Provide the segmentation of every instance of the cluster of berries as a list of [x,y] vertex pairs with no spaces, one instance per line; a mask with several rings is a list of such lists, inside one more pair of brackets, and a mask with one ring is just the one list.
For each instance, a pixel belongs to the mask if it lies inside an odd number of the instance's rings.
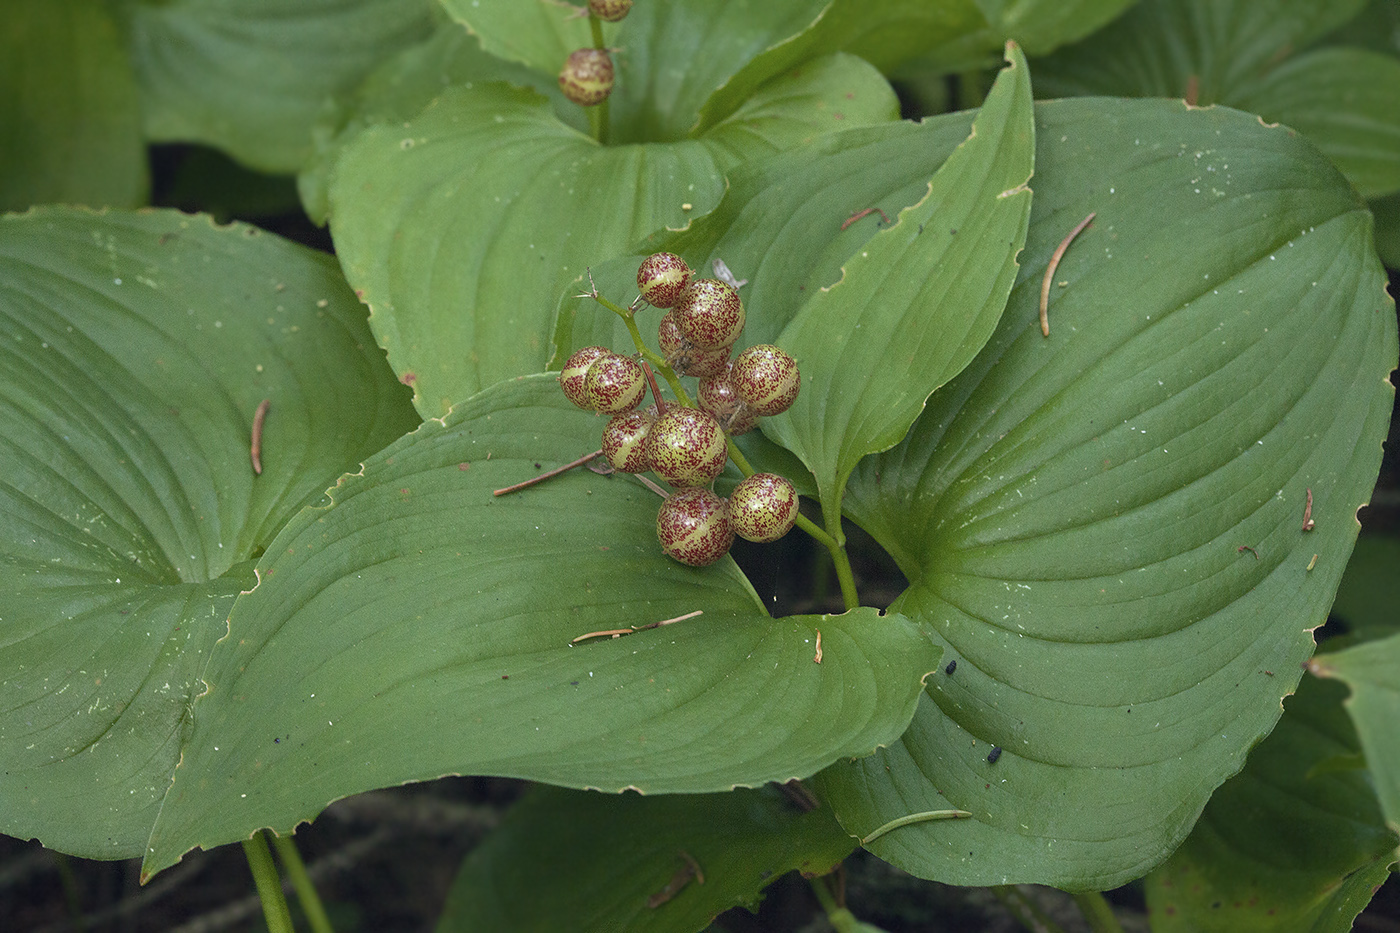
[[558,379],[565,396],[580,407],[613,416],[603,430],[601,448],[614,469],[631,473],[654,472],[675,489],[660,507],[656,529],[665,553],[684,563],[702,567],[726,555],[735,535],[757,542],[774,541],[786,534],[797,518],[798,496],[787,478],[759,472],[741,481],[726,500],[709,489],[728,461],[726,437],[752,430],[760,416],[779,414],[793,404],[801,384],[796,361],[775,345],[750,346],[731,361],[732,348],[745,324],[745,311],[734,287],[716,279],[695,279],[685,261],[671,253],[656,253],[643,261],[636,277],[642,301],[667,311],[657,329],[663,358],[675,374],[699,377],[698,407],[658,401],[643,410],[648,377],[639,361],[598,346],[585,347],[568,358]]
[[[609,96],[614,84],[614,68],[609,51],[601,48],[583,48],[571,53],[561,71],[558,79],[561,90],[570,101],[585,107],[597,105]],[[589,14],[607,22],[617,22],[626,17],[633,4],[633,0],[588,0],[587,9]]]

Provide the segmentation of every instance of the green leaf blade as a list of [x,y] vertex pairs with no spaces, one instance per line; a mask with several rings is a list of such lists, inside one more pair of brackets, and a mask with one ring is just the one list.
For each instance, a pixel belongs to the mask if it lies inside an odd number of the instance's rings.
[[[1014,879],[1099,890],[1139,875],[1185,837],[1213,787],[1240,768],[1249,745],[1268,732],[1312,647],[1308,631],[1323,620],[1358,531],[1354,515],[1369,494],[1394,396],[1384,377],[1396,363],[1393,313],[1370,242],[1370,216],[1315,149],[1246,115],[1159,102],[1063,101],[1039,107],[1036,205],[1021,276],[996,334],[965,372],[938,392],[904,443],[863,463],[850,478],[847,511],[894,555],[914,585],[893,607],[921,623],[958,663],[955,676],[936,677],[901,745],[822,776],[847,827],[859,833],[910,811],[957,806],[976,815],[953,826],[908,827],[871,847],[907,870],[964,885]],[[1066,232],[1093,209],[1099,216],[1063,256],[1049,307],[1050,338],[1040,334],[1037,305],[1046,262]],[[1301,529],[1309,489],[1315,530]],[[996,765],[985,761],[990,744],[1006,749]]]
[[[362,476],[344,478],[326,507],[301,514],[260,562],[258,588],[240,598],[205,676],[211,691],[199,703],[191,740],[151,842],[147,872],[169,865],[191,846],[224,843],[266,825],[288,829],[338,797],[375,787],[455,773],[521,776],[570,786],[667,792],[706,792],[807,775],[840,756],[865,754],[899,735],[915,708],[922,677],[934,668],[938,653],[908,620],[866,609],[840,616],[770,619],[732,561],[699,571],[665,559],[655,541],[656,496],[638,483],[581,470],[509,496],[490,493],[536,472],[532,465],[572,461],[598,421],[564,401],[551,375],[504,382],[367,462]],[[579,636],[672,620],[700,609],[701,616],[613,639]]]
[[[179,754],[189,703],[203,688],[198,676],[239,592],[256,582],[248,561],[295,511],[363,457],[413,425],[412,409],[391,376],[332,260],[242,225],[218,228],[207,219],[170,212],[119,213],[44,208],[0,220],[0,493],[0,754],[10,763],[0,781],[0,825],[8,834],[39,837],[49,847],[100,859],[140,854]],[[262,398],[273,400],[263,436],[263,475],[255,476],[250,458],[251,420]]]
[[1012,285],[1029,218],[1034,139],[1029,79],[1023,57],[1015,51],[965,142],[934,175],[924,200],[902,212],[894,226],[877,234],[843,266],[843,280],[810,298],[776,341],[804,368],[804,390],[791,410],[765,422],[765,432],[800,456],[817,478],[824,501],[839,500],[840,489],[860,458],[898,443],[918,415],[930,393],[966,366],[992,332]]
[[[659,931],[703,929],[718,913],[737,905],[756,910],[764,887],[790,870],[818,876],[835,868],[856,846],[826,808],[803,812],[777,789],[741,790],[722,795],[610,796],[539,787],[513,808],[496,832],[464,862],[438,924],[437,932],[510,930]],[[687,879],[688,857],[701,874]],[[542,875],[556,880],[543,888],[537,881]]]

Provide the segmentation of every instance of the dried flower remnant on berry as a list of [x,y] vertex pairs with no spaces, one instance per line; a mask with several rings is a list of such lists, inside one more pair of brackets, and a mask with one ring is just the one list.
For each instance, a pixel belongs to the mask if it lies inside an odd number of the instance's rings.
[[779,540],[792,528],[798,512],[799,498],[791,482],[785,478],[772,473],[755,473],[737,484],[730,497],[730,518],[736,534],[750,541],[765,543]]
[[662,354],[671,368],[680,374],[704,378],[720,374],[727,368],[732,346],[726,346],[713,350],[702,350],[692,345],[682,332],[676,319],[675,310],[670,310],[663,315],[658,325],[658,343]]
[[609,354],[594,361],[589,367],[584,379],[583,394],[590,408],[605,414],[615,414],[631,410],[639,405],[646,393],[646,376],[639,363],[631,358],[615,354]]
[[584,48],[571,53],[560,72],[558,82],[562,92],[571,101],[583,107],[598,105],[608,97],[614,85],[614,68],[608,52],[602,49]]
[[702,350],[711,350],[732,345],[741,333],[745,323],[745,313],[742,302],[734,288],[716,279],[699,279],[691,282],[680,295],[675,306],[676,321],[688,341]]
[[584,392],[585,377],[590,366],[597,360],[612,353],[605,346],[588,346],[577,351],[567,359],[557,379],[566,398],[579,407],[591,410]]
[[588,9],[590,13],[607,22],[618,22],[625,18],[633,5],[633,0],[588,0]]
[[729,377],[741,399],[759,416],[774,416],[788,409],[800,392],[800,374],[796,362],[780,348],[770,345],[757,345],[744,350],[732,363]]
[[654,472],[673,486],[700,486],[708,484],[722,472],[728,457],[723,431],[713,417],[705,411],[677,406],[670,406],[648,430],[646,456]]
[[682,258],[673,253],[661,252],[647,257],[639,267],[636,280],[638,289],[643,299],[655,307],[665,309],[673,308],[684,290],[690,283],[692,271]]
[[730,522],[727,501],[704,488],[690,488],[674,493],[663,502],[658,512],[657,523],[657,535],[665,554],[690,566],[705,566],[721,559],[728,551],[733,541],[734,533]]

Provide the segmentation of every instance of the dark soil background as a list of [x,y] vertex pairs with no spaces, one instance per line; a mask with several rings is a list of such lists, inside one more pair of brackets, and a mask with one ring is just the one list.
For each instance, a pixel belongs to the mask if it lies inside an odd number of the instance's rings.
[[[368,793],[334,803],[315,822],[297,832],[297,843],[338,932],[413,933],[432,930],[461,859],[488,833],[525,784],[504,779],[456,778]],[[192,854],[143,888],[138,884],[139,860],[103,862],[68,857],[0,834],[0,933],[208,933],[267,930],[245,857],[238,845]],[[210,149],[163,145],[152,150],[156,205],[211,212],[221,220],[242,219],[314,248],[331,251],[330,235],[304,218],[291,179],[270,178],[245,171]],[[845,863],[844,892],[856,916],[891,933],[1004,933],[1025,928],[990,890],[957,888],[916,879],[861,851]],[[842,609],[827,557],[805,536],[791,535],[777,545],[750,546],[738,541],[733,553],[775,615]],[[771,885],[758,915],[735,909],[719,917],[717,928],[733,933],[822,933],[831,929],[807,882],[791,874]],[[1400,417],[1393,421],[1373,504],[1360,513],[1364,534],[1400,535]],[[850,545],[860,590],[867,604],[885,606],[907,584],[895,565],[869,537],[852,527]],[[1393,875],[1353,927],[1359,932],[1400,933],[1400,882]],[[1025,885],[1021,890],[1068,933],[1088,929],[1067,894]],[[1140,886],[1132,885],[1108,894],[1128,933],[1148,930]],[[1400,275],[1391,271],[1390,293],[1400,295]],[[1321,638],[1342,628],[1336,619],[1318,633]]]

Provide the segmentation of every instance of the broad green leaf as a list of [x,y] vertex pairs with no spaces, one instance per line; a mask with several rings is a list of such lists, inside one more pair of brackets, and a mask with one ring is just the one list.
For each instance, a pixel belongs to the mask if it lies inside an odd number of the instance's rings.
[[[1313,645],[1307,631],[1323,622],[1357,534],[1356,510],[1370,495],[1394,396],[1385,376],[1397,364],[1395,318],[1370,241],[1370,214],[1324,157],[1294,134],[1225,107],[1198,111],[1171,101],[1069,100],[1038,106],[1035,207],[1020,276],[997,332],[967,370],[936,394],[904,443],[861,464],[848,485],[847,512],[893,555],[913,584],[895,608],[920,622],[958,664],[953,674],[934,677],[909,733],[871,759],[830,769],[822,778],[847,829],[863,834],[895,816],[953,806],[975,813],[971,820],[906,827],[871,844],[873,852],[916,874],[958,884],[1035,881],[1073,889],[1110,887],[1141,875],[1186,836],[1213,789],[1242,766],[1247,749],[1270,730]],[[1040,332],[1037,306],[1048,260],[1068,232],[1092,211],[1098,215],[1066,251],[1053,280],[1047,339]],[[1301,530],[1308,489],[1315,530]],[[1005,750],[995,765],[986,760],[992,744]]]
[[1011,46],[1005,69],[973,124],[972,133],[932,177],[924,199],[901,212],[892,226],[879,232],[843,265],[842,279],[808,299],[776,341],[802,366],[803,390],[791,410],[764,421],[765,434],[798,455],[816,477],[824,506],[838,509],[844,481],[861,457],[896,444],[916,419],[930,393],[966,366],[992,333],[1016,275],[1016,257],[1024,243],[1032,198],[1027,184],[1033,169],[1034,131],[1029,79],[1023,57]]
[[1368,765],[1375,780],[1375,787],[1386,822],[1393,830],[1400,832],[1400,743],[1397,739],[1395,725],[1400,719],[1400,633],[1375,641],[1363,643],[1336,653],[1319,655],[1308,665],[1314,674],[1343,680],[1352,692],[1344,704],[1356,728]]
[[318,223],[325,223],[329,211],[327,186],[332,168],[342,149],[369,125],[407,122],[449,87],[502,80],[524,87],[531,87],[551,99],[555,114],[582,132],[589,126],[584,111],[564,98],[554,77],[483,52],[477,39],[456,22],[441,23],[428,41],[405,49],[378,66],[352,94],[346,96],[341,107],[321,121],[315,130],[316,154],[298,175],[298,187],[308,214]]
[[[140,854],[168,785],[209,648],[222,635],[234,597],[255,582],[249,562],[300,507],[362,458],[412,427],[415,420],[402,388],[395,383],[332,259],[242,225],[215,227],[207,218],[166,211],[134,214],[44,209],[0,221],[0,620],[0,831],[85,857],[118,858]],[[262,399],[270,400],[262,442],[262,475],[255,475],[250,460],[250,426]]]
[[[593,45],[588,18],[578,16],[578,7],[566,3],[520,2],[512,0],[439,0],[440,4],[454,20],[463,24],[477,38],[484,52],[506,61],[519,63],[550,76],[557,75],[568,55],[575,49]],[[617,40],[615,25],[606,24],[604,33],[612,44]]]
[[538,787],[513,808],[493,834],[464,861],[437,926],[437,933],[555,931],[614,933],[618,931],[695,931],[704,929],[717,914],[734,906],[757,909],[762,889],[790,870],[816,876],[831,871],[856,845],[824,806],[806,813],[775,787],[703,796],[607,795]]
[[1321,4],[1312,0],[1141,0],[1115,21],[1082,41],[1036,62],[1036,92],[1038,97],[1102,94],[1128,96],[1183,97],[1193,93],[1197,104],[1230,103],[1234,90],[1257,81],[1291,55],[1353,18],[1365,5],[1365,0],[1338,0]]
[[419,411],[434,417],[487,384],[543,368],[549,359],[554,311],[562,290],[581,278],[585,268],[626,253],[655,230],[680,229],[718,204],[726,185],[721,171],[739,158],[770,154],[777,145],[797,145],[834,123],[829,100],[855,96],[846,122],[887,120],[893,113],[888,88],[868,66],[846,55],[813,64],[803,73],[773,82],[740,114],[700,140],[603,147],[559,122],[540,95],[498,84],[452,88],[413,121],[371,127],[349,144],[333,171],[331,185],[332,227],[346,275],[372,309],[371,324],[400,377],[413,386]]
[[1015,41],[1031,55],[1045,54],[1064,44],[1078,40],[1093,33],[1134,4],[1137,0],[1023,0],[974,0],[990,25],[991,34],[997,44],[1006,40]]
[[375,66],[396,52],[429,38],[433,19],[433,0],[127,0],[132,61],[142,90],[146,133],[155,140],[198,142],[221,148],[246,165],[270,172],[295,172],[312,156],[312,130],[329,101],[354,89]]
[[45,0],[14,0],[6,5],[0,28],[0,159],[0,210],[21,210],[36,204],[57,202],[84,203],[93,206],[134,206],[145,201],[148,183],[138,97],[117,26],[101,0],[73,0],[62,4]]
[[1376,222],[1376,229],[1375,233],[1377,249],[1381,258],[1389,268],[1400,269],[1400,194],[1372,200],[1371,206]]
[[1244,770],[1217,789],[1187,841],[1146,879],[1146,894],[1154,933],[1286,933],[1345,933],[1388,874],[1399,838],[1384,826],[1374,790],[1364,770],[1335,768],[1330,763],[1359,755],[1360,745],[1342,706],[1344,687],[1305,677],[1296,695],[1288,698],[1277,728],[1250,753]]
[[[667,793],[715,791],[808,775],[837,758],[866,754],[903,732],[939,652],[908,620],[863,608],[841,616],[770,618],[732,560],[698,571],[663,557],[655,538],[656,496],[633,479],[578,470],[508,497],[490,493],[590,450],[602,421],[564,401],[552,374],[502,382],[369,460],[358,475],[344,477],[321,507],[304,511],[284,529],[258,565],[258,586],[239,599],[204,676],[210,691],[196,703],[193,728],[147,853],[147,874],[171,864],[190,848],[232,842],[265,825],[284,833],[347,793],[453,773],[516,776],[575,787]],[[698,617],[620,637],[574,642],[587,633],[659,623],[698,611]],[[814,664],[820,631],[823,660]]]
[[1372,197],[1400,190],[1400,58],[1357,49],[1326,48],[1296,56],[1294,51],[1354,15],[1363,4],[1357,1],[1321,4],[1306,0],[1145,0],[1114,24],[1080,44],[1037,63],[1037,95],[1046,97],[1085,94],[1184,97],[1201,104],[1222,104],[1255,113],[1298,130],[1328,154],[1363,196]]
[[1400,57],[1355,49],[1327,48],[1290,58],[1258,81],[1236,90],[1227,102],[1232,106],[1261,114],[1299,131],[1326,153],[1363,196],[1369,198],[1400,191]]
[[1395,571],[1400,567],[1400,538],[1364,533],[1358,539],[1339,586],[1330,614],[1342,618],[1350,632],[1363,639],[1378,639],[1400,632],[1400,610],[1396,603]]

